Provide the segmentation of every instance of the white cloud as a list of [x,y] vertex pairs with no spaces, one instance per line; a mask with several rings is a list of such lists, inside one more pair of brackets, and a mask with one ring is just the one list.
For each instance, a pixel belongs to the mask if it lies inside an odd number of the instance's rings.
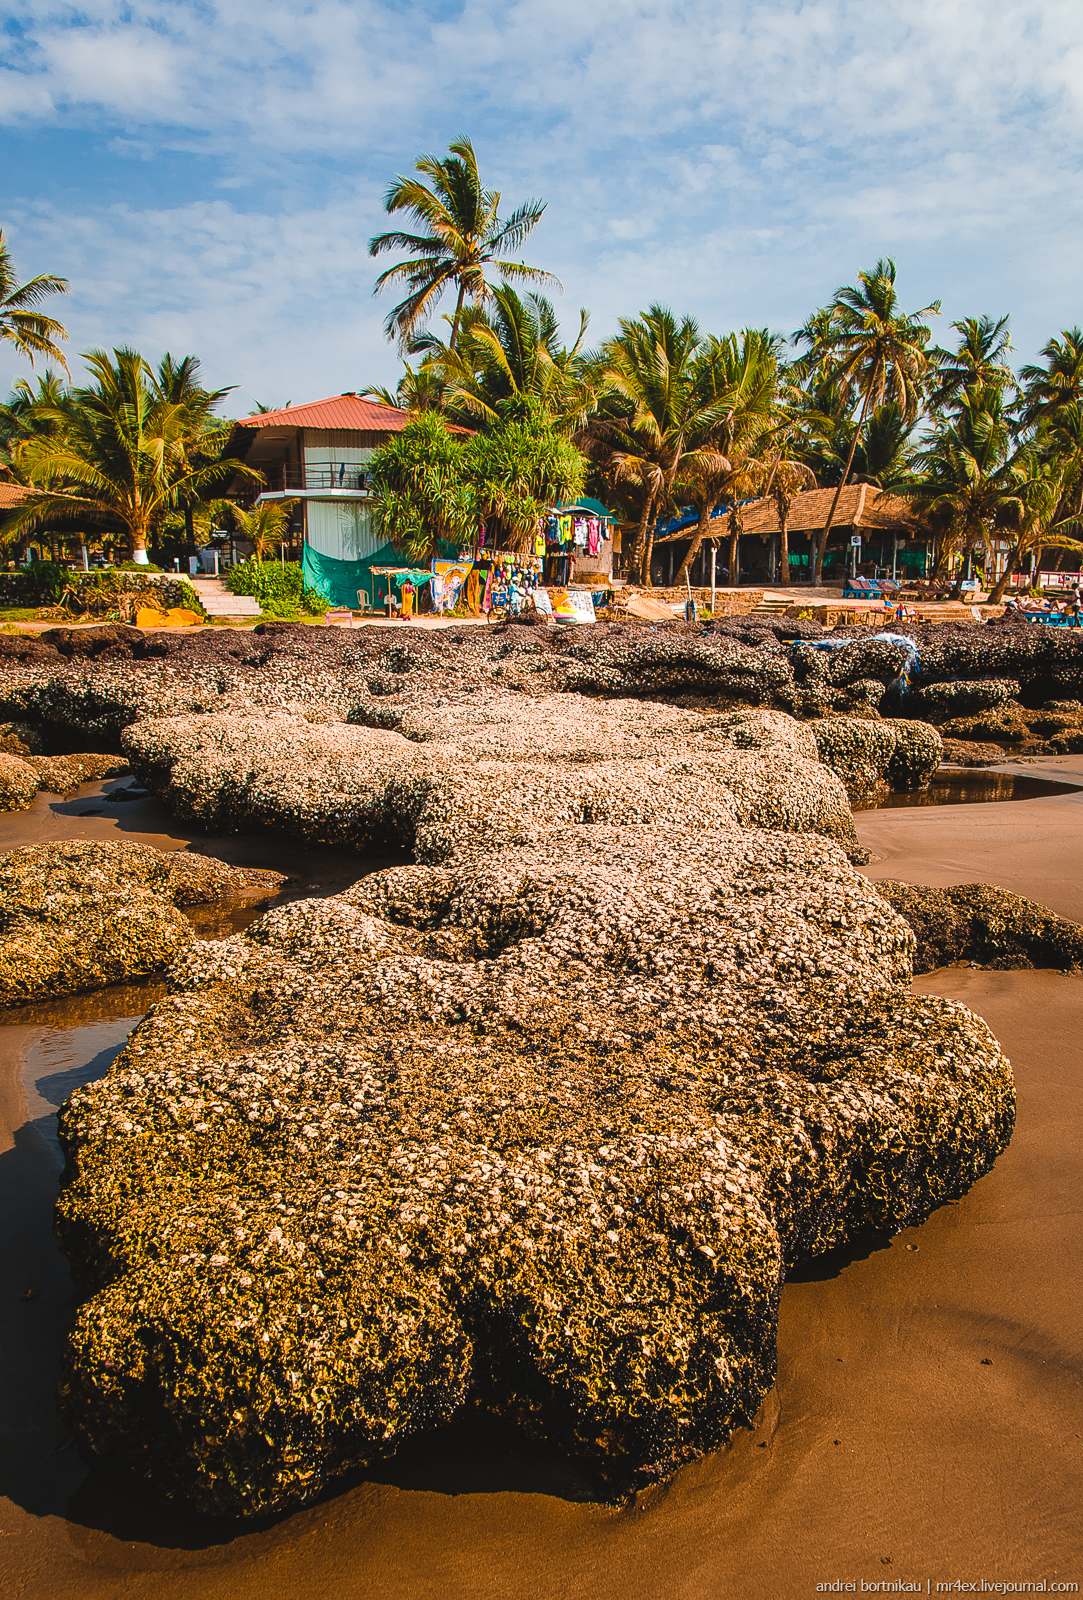
[[21,270],[62,270],[74,284],[66,314],[77,347],[126,341],[200,351],[217,381],[243,381],[245,401],[296,398],[391,376],[396,360],[380,334],[385,305],[373,303],[366,240],[383,222],[378,198],[389,176],[461,131],[473,132],[486,176],[512,200],[539,193],[551,202],[530,252],[565,281],[565,307],[592,306],[594,338],[652,299],[668,300],[718,328],[749,321],[791,329],[840,282],[884,252],[898,256],[904,296],[912,305],[944,293],[947,313],[1014,310],[1020,348],[1035,347],[1060,323],[1078,320],[1075,265],[1083,245],[1079,142],[1083,126],[1083,7],[1075,0],[1001,0],[979,8],[964,0],[559,0],[307,0],[23,0],[0,0],[0,18],[17,22],[0,82],[0,117],[86,130],[117,155],[212,155],[216,200],[134,207],[9,202],[7,217]]

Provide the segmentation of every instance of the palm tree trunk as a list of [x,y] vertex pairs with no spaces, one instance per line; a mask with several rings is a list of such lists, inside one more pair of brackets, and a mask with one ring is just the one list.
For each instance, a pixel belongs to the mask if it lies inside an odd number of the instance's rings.
[[1022,555],[1025,540],[1021,539],[1016,542],[1002,572],[988,598],[988,604],[1000,604],[1011,574]]
[[459,328],[465,297],[465,285],[461,282],[459,286],[449,342],[449,349],[454,351],[456,347]]
[[866,393],[842,476],[834,494],[825,524],[817,538],[815,564],[813,579],[814,585],[822,584],[824,559],[828,542],[843,489],[846,485],[852,468],[857,446],[865,420],[871,391]]
[[655,534],[654,530],[655,525],[653,518],[646,532],[641,561],[640,581],[643,587],[649,588],[653,587],[652,563]]
[[739,581],[739,543],[740,535],[732,532],[729,536],[727,558],[728,573],[727,571],[728,586],[732,588],[737,586]]
[[684,557],[676,574],[674,582],[676,586],[682,585],[689,577],[691,569],[699,554],[709,529],[713,507],[705,506],[701,511],[700,517]]
[[653,492],[648,491],[645,498],[642,513],[634,534],[626,568],[626,576],[633,581],[642,582],[641,570],[644,550],[647,539],[647,530],[652,518],[655,496]]
[[791,581],[789,561],[788,515],[783,513],[780,517],[779,579],[780,583],[788,586]]
[[148,531],[145,525],[141,522],[130,525],[129,530],[130,554],[129,559],[134,563],[142,565],[148,564],[149,560],[147,551]]

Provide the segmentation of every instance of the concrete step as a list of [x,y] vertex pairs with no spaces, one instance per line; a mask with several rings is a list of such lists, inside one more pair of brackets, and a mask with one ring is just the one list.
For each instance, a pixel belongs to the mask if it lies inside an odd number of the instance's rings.
[[201,576],[191,580],[200,601],[208,615],[214,617],[262,617],[262,610],[254,597],[233,595],[220,578]]

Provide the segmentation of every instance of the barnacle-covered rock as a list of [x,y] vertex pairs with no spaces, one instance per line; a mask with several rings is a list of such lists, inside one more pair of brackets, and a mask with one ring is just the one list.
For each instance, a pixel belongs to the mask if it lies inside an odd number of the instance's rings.
[[670,826],[556,828],[533,845],[466,851],[441,867],[407,866],[372,875],[334,899],[277,907],[236,939],[194,948],[105,1078],[74,1093],[60,1119],[69,1164],[58,1216],[86,1295],[72,1335],[68,1406],[89,1447],[122,1452],[162,1488],[219,1513],[267,1513],[310,1500],[341,1472],[369,1463],[474,1399],[583,1459],[613,1493],[664,1477],[750,1418],[773,1377],[778,1290],[788,1267],[869,1227],[889,1232],[917,1221],[983,1173],[1011,1134],[1011,1072],[985,1025],[956,1003],[909,995],[912,933],[827,840],[745,830],[689,832]]
[[917,691],[915,708],[924,716],[935,722],[986,711],[1016,699],[1020,692],[1019,682],[1012,679],[985,679],[972,681],[960,680],[929,684]]
[[1002,763],[1005,758],[1005,752],[1000,746],[987,741],[969,740],[943,737],[943,759],[945,763],[968,767],[977,767]]
[[970,962],[993,968],[1051,967],[1067,971],[1083,967],[1083,926],[1051,911],[1036,902],[1003,889],[978,882],[941,888],[882,879],[876,887],[916,933],[915,972],[924,972],[953,963]]
[[4,753],[24,756],[44,753],[45,746],[39,731],[28,723],[9,722],[0,724],[0,753]]
[[942,740],[937,731],[922,722],[897,719],[885,720],[839,716],[822,719],[811,724],[821,759],[841,777],[851,798],[865,798],[884,785],[900,790],[915,789],[927,782],[942,760]]
[[690,829],[741,825],[823,833],[857,849],[852,817],[844,786],[818,758],[813,736],[781,713],[760,711],[712,716],[626,701],[593,702],[573,694],[534,700],[481,694],[475,706],[457,701],[401,713],[398,730],[361,724],[317,723],[299,716],[238,714],[152,719],[128,729],[124,743],[139,776],[184,816],[214,828],[272,827],[323,843],[410,851],[425,862],[441,861],[480,836],[522,842],[564,823],[662,824],[679,816]]
[[0,752],[0,811],[24,810],[32,804],[39,790],[38,776],[25,757]]
[[0,753],[0,810],[26,809],[40,790],[65,794],[88,782],[126,771],[126,763],[115,756],[84,753],[70,755],[48,756],[34,754],[14,755]]
[[16,848],[0,856],[0,1005],[95,989],[163,970],[194,937],[191,924],[178,908],[241,900],[261,902],[275,896],[283,878],[279,873],[230,867],[214,859],[187,852],[162,852],[137,843],[74,841]]

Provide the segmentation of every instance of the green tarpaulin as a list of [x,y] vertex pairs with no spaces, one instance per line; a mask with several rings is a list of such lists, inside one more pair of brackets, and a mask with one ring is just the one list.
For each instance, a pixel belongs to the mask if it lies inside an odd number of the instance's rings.
[[387,586],[372,575],[372,568],[403,564],[401,553],[388,544],[364,559],[342,560],[320,554],[306,541],[303,548],[302,565],[304,583],[320,594],[333,606],[345,606],[355,610],[359,607],[358,592],[363,589],[371,606],[379,607]]

